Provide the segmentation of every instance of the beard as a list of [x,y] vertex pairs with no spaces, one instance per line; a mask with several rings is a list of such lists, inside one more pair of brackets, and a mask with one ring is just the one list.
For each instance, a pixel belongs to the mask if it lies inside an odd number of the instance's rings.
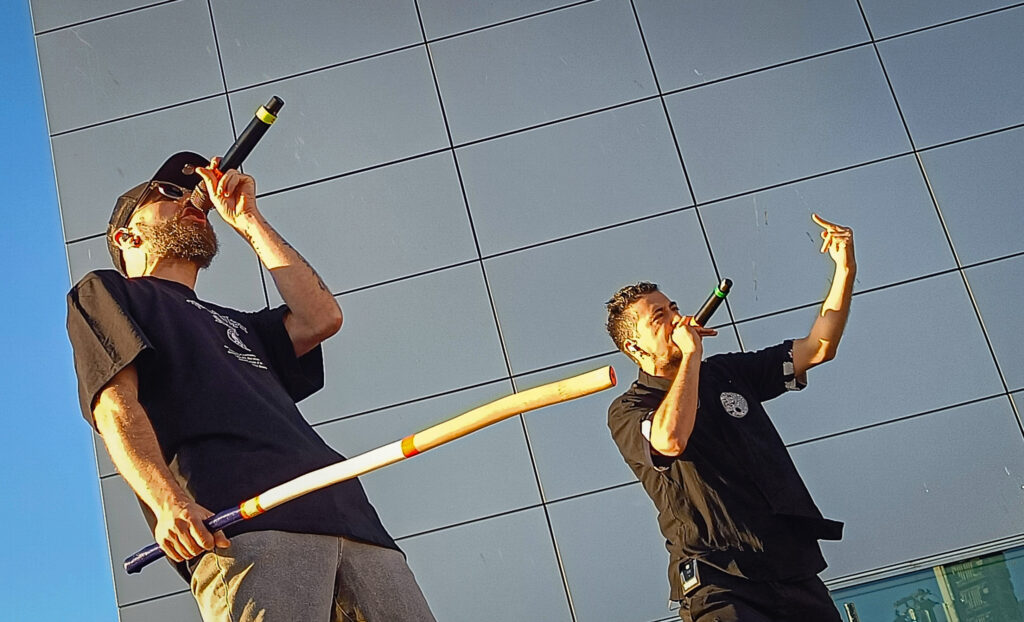
[[668,348],[659,362],[657,363],[665,369],[678,369],[682,362],[683,358],[682,351],[674,343],[670,343]]
[[161,257],[179,259],[197,264],[200,269],[207,269],[218,252],[219,244],[215,233],[209,222],[201,223],[191,220],[177,219],[154,225],[138,224],[139,228],[148,239],[151,251]]

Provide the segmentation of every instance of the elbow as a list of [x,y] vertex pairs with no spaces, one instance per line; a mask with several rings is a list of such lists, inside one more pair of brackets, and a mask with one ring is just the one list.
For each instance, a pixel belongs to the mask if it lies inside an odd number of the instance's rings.
[[836,354],[835,349],[831,349],[821,351],[818,356],[813,359],[810,366],[816,366],[830,361],[834,359]]
[[808,367],[811,367],[833,360],[837,354],[838,346],[838,340],[818,338],[817,341],[817,346],[812,354],[809,358]]
[[317,326],[316,336],[319,341],[323,341],[339,332],[343,323],[343,315],[339,306],[336,303],[328,312],[324,314]]
[[823,342],[820,352],[818,363],[824,363],[833,360],[836,356],[838,349],[838,341],[829,341],[827,342]]
[[686,447],[686,442],[668,436],[660,438],[652,434],[650,442],[652,449],[663,456],[674,457],[680,456],[684,451]]
[[339,332],[343,323],[343,314],[340,306],[338,302],[335,298],[331,297],[321,308],[315,317],[315,322],[309,322],[310,331],[318,341],[322,341],[334,335]]
[[335,303],[333,311],[329,316],[326,327],[327,337],[332,336],[340,331],[343,323],[343,314],[340,307]]

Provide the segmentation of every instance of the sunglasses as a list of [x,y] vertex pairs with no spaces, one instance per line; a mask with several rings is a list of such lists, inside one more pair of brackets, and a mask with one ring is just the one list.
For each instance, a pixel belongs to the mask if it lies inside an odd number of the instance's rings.
[[153,194],[156,193],[167,199],[175,202],[180,201],[183,197],[191,195],[192,190],[169,182],[153,181],[142,195],[142,199],[136,205],[141,206],[148,202],[153,198]]

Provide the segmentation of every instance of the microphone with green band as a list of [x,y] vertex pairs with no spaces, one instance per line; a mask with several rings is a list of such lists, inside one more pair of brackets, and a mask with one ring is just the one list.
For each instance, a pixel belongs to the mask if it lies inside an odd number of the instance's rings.
[[[222,171],[238,168],[276,119],[278,113],[285,103],[279,97],[273,96],[267,103],[256,111],[253,118],[235,141],[221,160],[218,168]],[[194,190],[190,198],[190,203],[197,208],[207,213],[213,206],[207,194],[204,183],[200,183]]]
[[725,299],[731,287],[732,283],[730,279],[722,279],[716,288],[715,288],[701,307],[693,317],[693,324],[704,327],[720,305]]

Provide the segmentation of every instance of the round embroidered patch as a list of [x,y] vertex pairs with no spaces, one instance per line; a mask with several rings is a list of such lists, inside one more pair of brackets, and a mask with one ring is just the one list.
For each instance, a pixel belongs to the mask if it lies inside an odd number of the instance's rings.
[[745,416],[749,410],[747,401],[742,395],[732,392],[724,392],[719,396],[723,407],[728,414],[736,418],[741,418]]

